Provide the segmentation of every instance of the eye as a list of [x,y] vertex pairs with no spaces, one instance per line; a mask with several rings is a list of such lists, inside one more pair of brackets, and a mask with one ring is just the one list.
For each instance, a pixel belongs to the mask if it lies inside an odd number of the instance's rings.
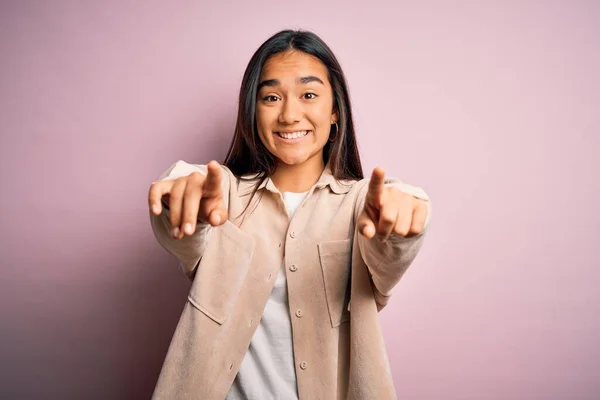
[[309,92],[303,95],[304,98],[309,100],[314,99],[317,97],[319,97],[314,93]]
[[274,102],[278,100],[279,98],[277,96],[273,95],[269,95],[264,97],[263,96],[263,101],[270,102]]

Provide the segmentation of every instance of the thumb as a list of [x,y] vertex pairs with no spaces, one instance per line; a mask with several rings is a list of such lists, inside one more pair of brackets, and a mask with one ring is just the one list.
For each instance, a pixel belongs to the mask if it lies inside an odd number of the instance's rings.
[[366,211],[363,210],[358,218],[357,222],[359,231],[362,235],[370,239],[374,237],[376,233],[376,229],[375,224],[369,216]]
[[228,214],[226,210],[222,201],[220,201],[218,206],[213,209],[210,213],[208,218],[208,222],[213,226],[218,226],[222,225],[226,222],[228,218]]

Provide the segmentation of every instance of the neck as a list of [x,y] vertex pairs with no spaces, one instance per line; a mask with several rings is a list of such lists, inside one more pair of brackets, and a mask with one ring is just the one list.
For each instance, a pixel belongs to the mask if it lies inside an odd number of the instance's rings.
[[312,158],[299,165],[290,165],[279,162],[275,171],[271,178],[274,184],[280,192],[291,192],[300,193],[309,191],[314,184],[318,181],[325,167],[322,156],[322,154],[317,154]]

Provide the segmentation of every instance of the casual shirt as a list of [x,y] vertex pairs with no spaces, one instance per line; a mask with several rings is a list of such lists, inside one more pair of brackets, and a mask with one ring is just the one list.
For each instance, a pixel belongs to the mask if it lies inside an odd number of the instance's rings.
[[[299,399],[349,399],[395,399],[396,395],[377,314],[387,303],[394,288],[419,251],[426,231],[410,238],[397,237],[391,240],[368,239],[358,232],[356,220],[363,209],[369,181],[337,181],[327,167],[291,218],[287,214],[282,196],[270,179],[266,179],[259,187],[248,209],[244,212],[257,182],[249,177],[239,178],[223,166],[222,189],[229,219],[222,226],[214,228],[199,226],[194,235],[178,240],[172,238],[167,212],[151,217],[152,227],[159,243],[179,259],[182,270],[193,282],[169,348],[153,395],[154,399],[224,399],[230,390],[258,327],[281,267],[285,267],[292,335],[294,363]],[[160,179],[172,179],[198,171],[205,174],[206,167],[180,161],[167,170]],[[423,190],[396,180],[387,180],[386,184],[429,202]]]

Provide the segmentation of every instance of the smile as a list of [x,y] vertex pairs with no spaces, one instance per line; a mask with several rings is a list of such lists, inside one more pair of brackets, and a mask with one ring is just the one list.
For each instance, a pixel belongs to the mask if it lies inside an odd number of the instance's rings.
[[275,134],[279,137],[283,139],[288,140],[300,139],[306,136],[307,136],[310,131],[306,130],[302,131],[290,132],[275,132]]

